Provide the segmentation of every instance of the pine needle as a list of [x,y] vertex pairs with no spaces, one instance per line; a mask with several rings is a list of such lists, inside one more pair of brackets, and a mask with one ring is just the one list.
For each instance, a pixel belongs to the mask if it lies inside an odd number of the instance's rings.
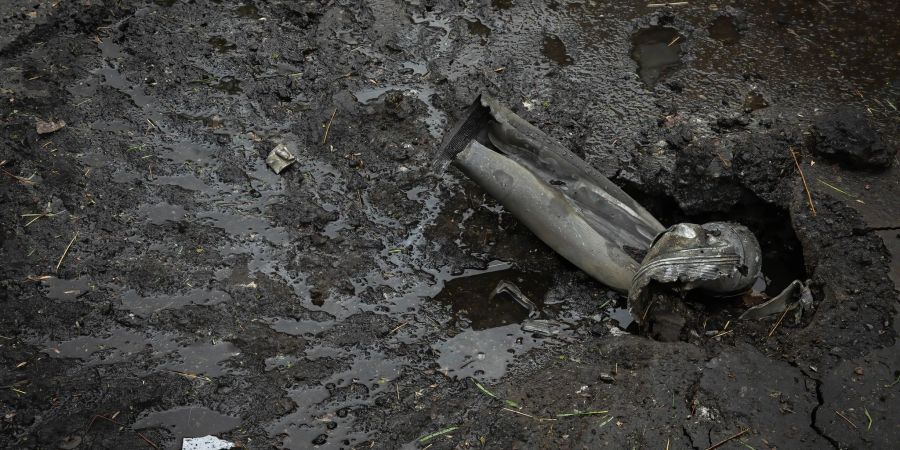
[[450,433],[458,429],[458,426],[453,426],[427,435],[420,438],[419,441],[420,443],[424,443],[436,437]]
[[76,231],[72,239],[66,247],[63,253],[60,258],[56,267],[56,271],[58,271],[65,257],[69,251],[69,250],[74,243],[78,235],[78,232]]

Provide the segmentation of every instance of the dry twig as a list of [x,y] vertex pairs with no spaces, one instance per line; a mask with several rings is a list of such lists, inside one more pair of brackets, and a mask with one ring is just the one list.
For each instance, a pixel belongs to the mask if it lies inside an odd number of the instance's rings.
[[858,426],[847,417],[843,414],[837,411],[835,411],[836,414],[851,425],[854,429],[858,429]]
[[789,151],[795,163],[795,165],[801,177],[802,182],[806,193],[808,198],[809,206],[813,217],[817,216],[816,215],[816,211],[812,197],[803,171],[800,165],[796,155],[793,148],[789,147]]
[[779,318],[773,327],[768,334],[767,337],[771,337],[779,326],[786,315],[788,311],[786,308],[785,310]]
[[713,450],[720,447],[725,444],[745,434],[750,431],[750,428],[747,428],[713,445],[707,448],[706,450]]
[[394,333],[404,327],[410,323],[407,321],[406,321],[397,326],[391,330],[389,331],[388,335],[390,335]]
[[335,109],[332,114],[326,126],[322,142],[323,145],[327,143],[327,141],[329,133],[332,123],[337,111],[337,109]]
[[66,247],[63,253],[60,258],[56,267],[56,271],[58,271],[65,257],[69,251],[69,250],[74,243],[78,235],[78,232],[76,231],[72,239]]
[[[0,169],[0,172],[10,177],[23,184],[30,185],[36,184],[36,182],[26,178],[13,174],[8,171],[4,169]],[[4,160],[0,162],[0,166],[3,166],[8,161]]]

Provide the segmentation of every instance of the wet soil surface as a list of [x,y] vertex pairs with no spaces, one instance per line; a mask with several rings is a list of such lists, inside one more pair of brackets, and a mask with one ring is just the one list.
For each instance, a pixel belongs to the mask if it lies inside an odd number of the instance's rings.
[[[139,2],[31,0],[0,5],[0,157],[2,210],[0,312],[0,448],[180,448],[182,438],[212,434],[250,448],[705,448],[723,443],[720,448],[891,448],[900,436],[898,425],[897,291],[900,232],[898,136],[897,2],[767,1],[752,7],[729,1],[660,7],[641,2],[548,1],[346,1],[248,2],[163,0]],[[677,342],[664,343],[629,333],[623,296],[596,283],[548,249],[483,191],[454,170],[439,176],[428,173],[430,156],[448,125],[484,89],[568,146],[641,201],[664,221],[725,219],[748,222],[765,248],[767,282],[782,286],[795,277],[809,278],[815,306],[800,319],[739,321],[743,305],[692,303],[693,317]],[[278,176],[265,165],[266,154],[278,144],[285,144],[298,160]],[[515,283],[536,307],[530,315],[507,294],[490,297],[499,281]]]

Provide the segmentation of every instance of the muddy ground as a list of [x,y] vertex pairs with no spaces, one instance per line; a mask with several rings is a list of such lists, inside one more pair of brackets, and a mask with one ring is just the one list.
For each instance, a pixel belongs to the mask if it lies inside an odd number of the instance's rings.
[[[0,5],[0,139],[3,266],[0,305],[0,448],[180,448],[182,438],[212,434],[249,448],[700,448],[832,448],[891,448],[900,436],[896,289],[900,240],[898,137],[898,3],[889,1],[701,2],[664,7],[638,2],[483,0],[474,2],[423,0],[245,2],[165,0],[144,2],[28,0]],[[443,133],[480,91],[487,91],[565,144],[645,204],[664,223],[726,219],[744,222],[761,237],[770,292],[797,278],[811,280],[814,306],[799,319],[739,321],[743,305],[732,302],[693,303],[690,324],[673,343],[630,334],[624,299],[562,260],[461,173],[429,174],[429,161]],[[523,311],[507,299],[487,297],[500,280],[515,281],[562,330],[549,338],[522,331]],[[265,167],[265,155],[282,142],[299,160],[279,176]],[[805,189],[789,149],[795,149],[810,195]]]

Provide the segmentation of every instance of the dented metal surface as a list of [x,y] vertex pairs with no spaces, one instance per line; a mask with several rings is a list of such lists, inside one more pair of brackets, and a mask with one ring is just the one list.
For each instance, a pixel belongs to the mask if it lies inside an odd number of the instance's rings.
[[621,291],[627,291],[639,264],[634,255],[647,251],[652,239],[665,228],[639,204],[582,159],[489,96],[482,95],[476,101],[465,118],[448,134],[434,163],[434,171],[442,171],[452,162],[490,194],[552,249],[599,281]]
[[645,321],[653,304],[651,300],[654,282],[682,292],[697,289],[719,296],[737,294],[750,288],[761,271],[761,250],[755,236],[744,225],[722,222],[711,222],[702,225],[683,223],[672,226],[656,238],[633,279],[629,293],[629,307],[634,318],[640,323]]
[[539,336],[550,337],[558,336],[566,327],[565,324],[557,320],[543,319],[531,319],[523,322],[521,326],[522,331]]
[[763,303],[750,308],[739,317],[748,320],[761,319],[788,312],[794,311],[794,318],[795,324],[799,322],[802,312],[811,308],[813,301],[812,294],[808,285],[808,281],[804,283],[796,279],[778,295]]
[[290,152],[286,145],[282,144],[278,144],[275,148],[273,148],[267,157],[266,160],[267,165],[276,173],[280,173],[285,169],[296,161],[296,157]]
[[[629,308],[634,320],[662,336],[676,336],[684,323],[675,306],[660,307],[648,320],[657,284],[680,293],[697,289],[713,296],[727,296],[741,293],[751,288],[761,271],[761,250],[757,239],[747,227],[736,223],[712,222],[700,225],[683,222],[666,229],[638,203],[583,160],[489,96],[481,95],[467,113],[446,137],[432,168],[439,173],[452,163],[490,194],[552,249],[596,279],[613,288],[629,293]],[[527,308],[527,304],[507,286],[505,291]],[[504,289],[499,285],[495,295]]]

